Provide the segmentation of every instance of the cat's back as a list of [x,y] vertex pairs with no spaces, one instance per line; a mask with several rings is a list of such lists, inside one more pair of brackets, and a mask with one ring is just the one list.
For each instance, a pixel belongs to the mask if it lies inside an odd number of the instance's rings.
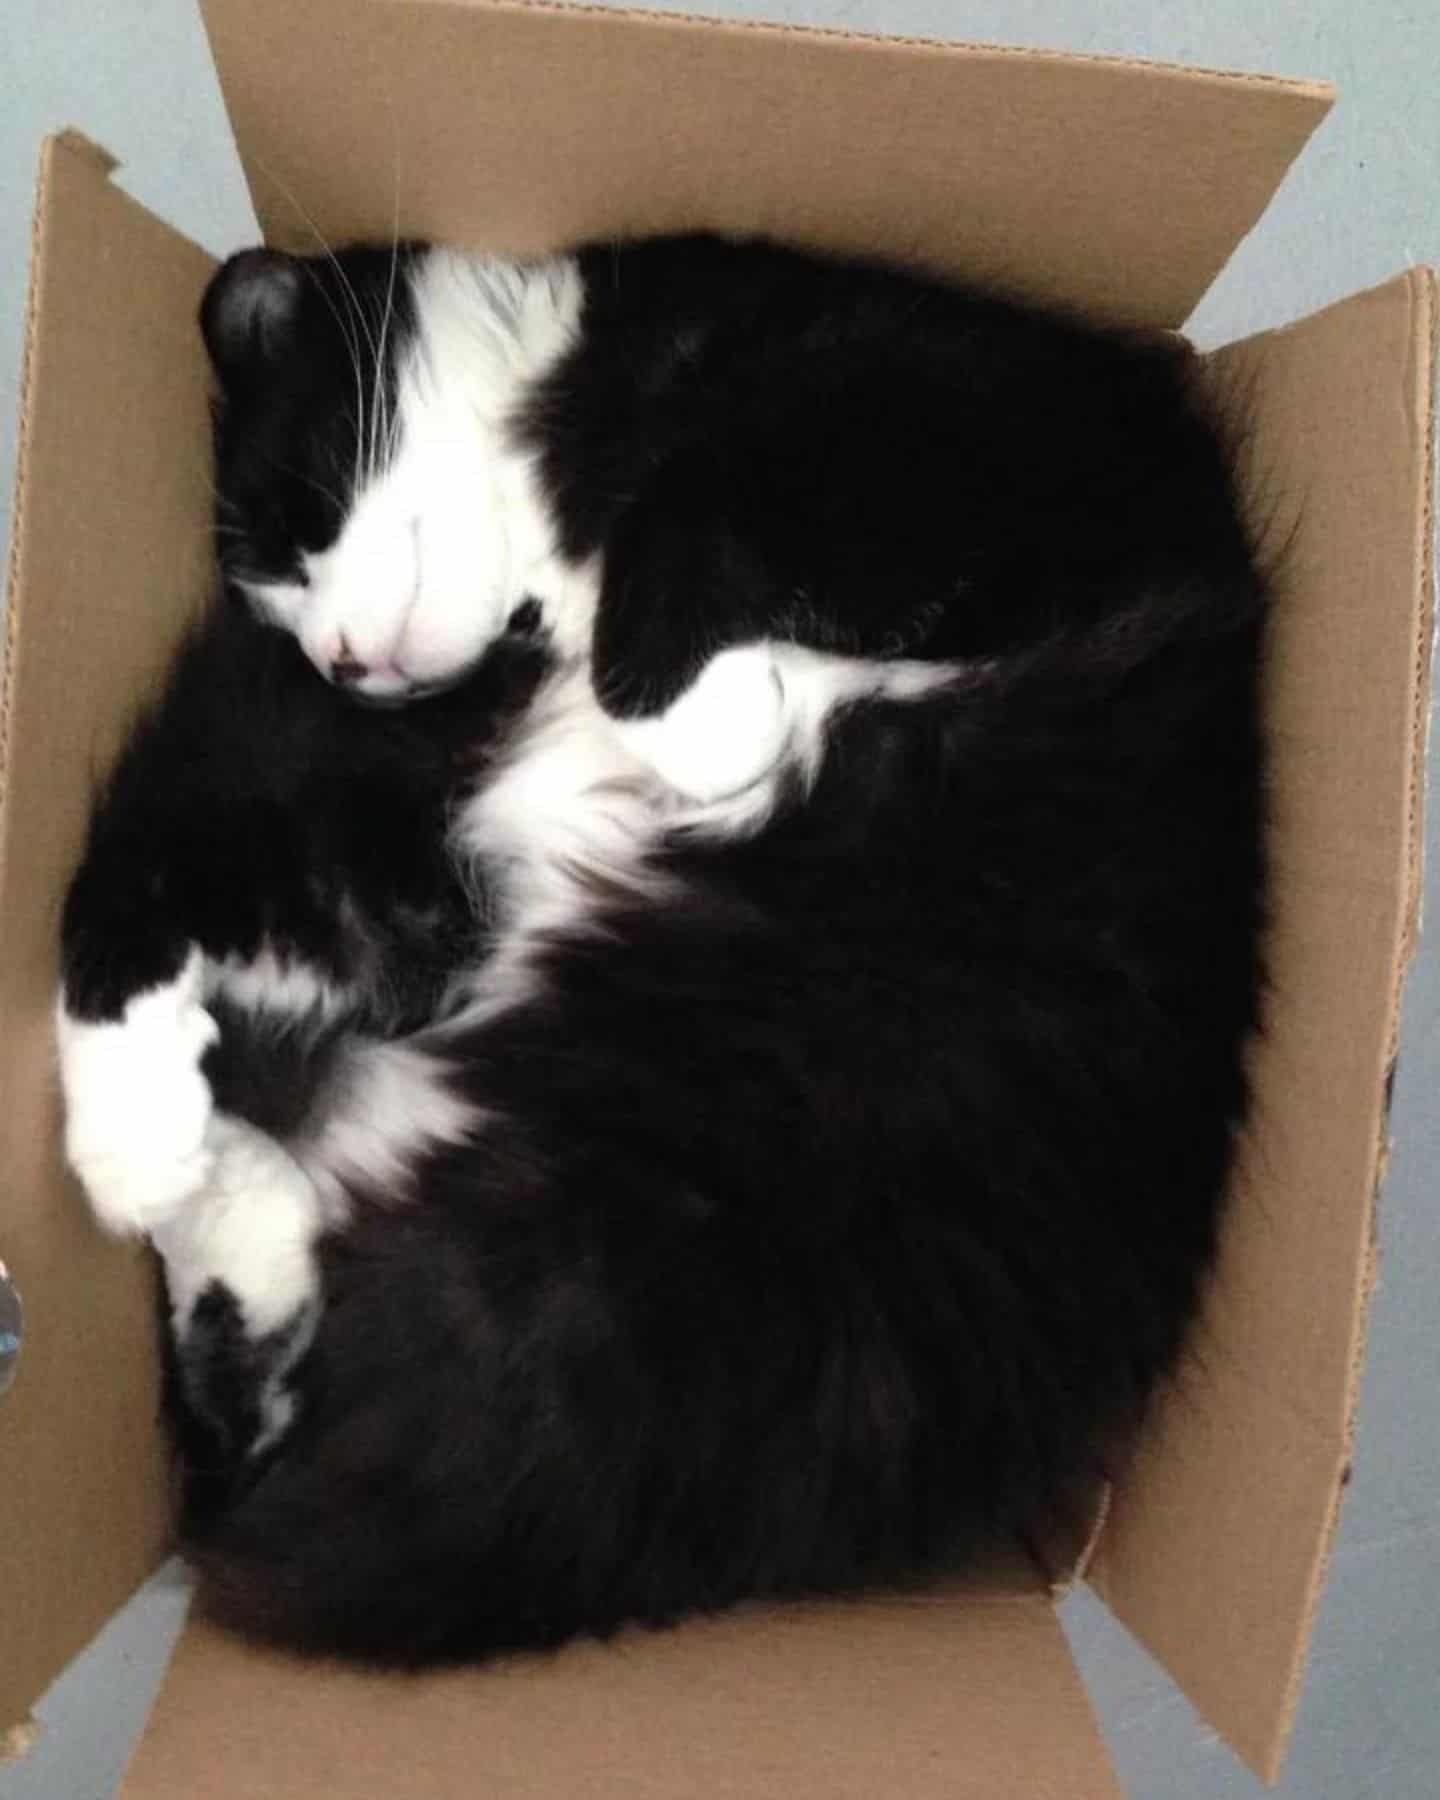
[[1014,644],[1060,620],[1127,609],[1145,583],[1231,579],[1248,565],[1220,431],[1201,397],[1188,349],[1173,335],[1123,331],[919,271],[752,240],[693,233],[580,250],[584,297],[578,340],[535,395],[528,419],[577,548],[591,547],[647,498],[669,516],[721,519],[738,540],[759,546],[780,592],[789,583],[800,611],[858,583],[875,591],[865,605],[902,614],[920,597],[946,610],[953,630],[925,654],[954,655]]

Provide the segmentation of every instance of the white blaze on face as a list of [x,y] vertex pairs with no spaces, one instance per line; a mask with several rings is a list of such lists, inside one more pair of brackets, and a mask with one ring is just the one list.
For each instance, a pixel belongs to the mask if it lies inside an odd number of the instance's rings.
[[403,398],[395,461],[360,490],[335,546],[305,559],[308,588],[297,626],[302,648],[323,674],[333,674],[337,664],[358,664],[366,672],[352,683],[358,693],[375,698],[399,698],[412,690],[444,684],[466,669],[504,628],[511,580],[509,534],[491,449],[451,403],[421,408]]
[[305,583],[256,583],[248,590],[261,610],[297,635],[308,656],[327,677],[349,664],[349,684],[360,696],[390,700],[453,681],[474,664],[527,596],[568,598],[576,584],[563,578],[555,557],[553,531],[529,459],[509,441],[509,423],[529,387],[550,370],[578,333],[582,294],[578,267],[569,259],[519,266],[448,251],[429,251],[411,270],[414,333],[398,354],[392,416],[377,433],[384,451],[361,477],[339,536],[331,548],[304,556]]

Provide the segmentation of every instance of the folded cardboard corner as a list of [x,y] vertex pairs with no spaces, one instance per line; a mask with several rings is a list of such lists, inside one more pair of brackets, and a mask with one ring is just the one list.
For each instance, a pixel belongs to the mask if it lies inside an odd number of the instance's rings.
[[111,185],[112,160],[77,133],[62,133],[44,147],[37,198],[8,595],[8,641],[0,698],[0,1173],[4,1260],[25,1303],[26,1329],[13,1386],[0,1400],[0,1458],[5,1476],[0,1512],[0,1601],[5,1617],[5,1654],[0,1659],[0,1726],[22,1720],[45,1685],[152,1568],[168,1535],[168,1481],[158,1422],[150,1268],[140,1248],[103,1241],[62,1168],[52,1023],[60,903],[81,844],[92,794],[140,698],[163,665],[190,609],[203,595],[208,523],[206,386],[192,320],[210,260]]
[[1415,945],[1421,877],[1423,775],[1432,631],[1432,518],[1436,276],[1415,269],[1379,288],[1215,354],[1211,373],[1224,392],[1244,397],[1248,468],[1256,523],[1280,554],[1276,608],[1267,660],[1272,901],[1265,1025],[1253,1059],[1253,1106],[1216,1280],[1181,1383],[1157,1415],[1127,1479],[1118,1482],[1090,1580],[1251,1766],[1273,1780],[1291,1728],[1308,1639],[1350,1462],[1402,984]]
[[630,1631],[610,1645],[576,1644],[552,1656],[405,1682],[336,1668],[300,1669],[283,1657],[255,1653],[201,1626],[189,1626],[122,1790],[122,1800],[187,1800],[200,1790],[234,1800],[368,1800],[377,1792],[466,1800],[481,1787],[489,1800],[539,1800],[582,1793],[597,1800],[742,1800],[810,1794],[845,1800],[904,1794],[907,1800],[991,1800],[1001,1794],[1032,1800],[1117,1800],[1120,1793],[1046,1589],[1017,1575],[987,1590],[776,1609],[754,1608],[658,1634]]
[[[514,4],[428,0],[205,0],[223,87],[261,218],[276,242],[412,233],[537,252],[600,232],[711,225],[886,252],[1112,316],[1178,326],[1259,213],[1328,103],[1318,87],[1136,65]],[[1261,512],[1293,511],[1268,681],[1276,890],[1269,1027],[1255,1059],[1256,1113],[1197,1359],[1117,1484],[1090,1578],[1220,1731],[1263,1773],[1278,1766],[1347,1460],[1399,986],[1414,933],[1422,731],[1428,660],[1433,280],[1419,271],[1296,326],[1217,354],[1215,376],[1244,386],[1254,413],[1248,447]],[[27,1302],[20,1377],[0,1402],[0,1574],[10,1654],[0,1665],[0,1722],[22,1719],[42,1687],[152,1565],[165,1542],[168,1482],[157,1422],[149,1271],[135,1251],[99,1240],[61,1166],[50,1022],[59,905],[95,782],[207,583],[206,380],[193,316],[210,260],[113,187],[104,153],[69,133],[46,146],[37,222],[0,753],[0,1154],[4,1254]],[[517,1795],[1052,1794],[1074,1800],[1117,1792],[1043,1581],[1015,1568],[1002,1579],[928,1597],[744,1612],[538,1660],[410,1682],[294,1665],[189,1626],[128,1779],[127,1800],[390,1792]]]
[[418,5],[392,0],[201,0],[227,109],[262,230],[273,244],[302,250],[351,238],[438,237],[514,254],[543,253],[584,239],[694,228],[770,233],[830,250],[879,253],[1024,293],[1059,296],[1095,315],[1178,328],[1256,219],[1333,99],[1328,85],[1099,58],[512,0]]

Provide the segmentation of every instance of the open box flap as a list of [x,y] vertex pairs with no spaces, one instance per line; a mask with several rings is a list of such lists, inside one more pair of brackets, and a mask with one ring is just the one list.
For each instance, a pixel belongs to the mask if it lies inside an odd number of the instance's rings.
[[1084,1692],[1048,1597],[1034,1578],[1027,1589],[747,1610],[662,1633],[629,1632],[607,1645],[579,1644],[554,1655],[407,1681],[330,1668],[303,1670],[282,1657],[258,1653],[200,1625],[188,1627],[121,1793],[124,1800],[366,1800],[378,1794],[425,1796],[425,1800],[570,1800],[782,1800],[824,1795],[825,1800],[997,1800],[1117,1800],[1120,1792],[1101,1746]]
[[1197,1367],[1165,1408],[1130,1476],[1119,1484],[1091,1580],[1253,1768],[1273,1779],[1289,1732],[1309,1631],[1348,1469],[1402,979],[1415,937],[1420,880],[1422,774],[1431,634],[1431,490],[1434,276],[1418,270],[1291,327],[1228,348],[1213,359],[1217,379],[1256,411],[1249,451],[1253,488],[1273,541],[1294,530],[1275,623],[1267,703],[1276,755],[1271,798],[1274,895],[1267,1036],[1254,1055],[1255,1109]]
[[141,1251],[103,1242],[61,1166],[52,1020],[57,964],[58,897],[78,856],[95,779],[117,747],[136,698],[166,661],[187,604],[202,596],[208,520],[206,386],[194,316],[209,259],[109,183],[110,159],[75,134],[45,144],[37,201],[9,591],[9,642],[0,706],[0,1251],[25,1302],[25,1334],[14,1384],[0,1399],[0,1617],[0,1729],[17,1719],[153,1565],[167,1532],[167,1478],[158,1428],[150,1278]]
[[1326,86],[1109,60],[490,0],[202,0],[221,85],[264,234],[286,248],[399,234],[452,239],[519,254],[551,250],[583,238],[698,227],[767,232],[837,250],[886,253],[1137,322],[1179,326],[1251,226],[1331,102]]

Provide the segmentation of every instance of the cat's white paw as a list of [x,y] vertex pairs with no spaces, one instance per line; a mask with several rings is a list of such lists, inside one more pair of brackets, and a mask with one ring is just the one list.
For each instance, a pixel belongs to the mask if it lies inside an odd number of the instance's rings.
[[211,1283],[220,1283],[235,1299],[250,1338],[258,1340],[290,1324],[316,1300],[319,1285],[314,1250],[326,1215],[313,1182],[275,1138],[239,1119],[215,1112],[205,1134],[211,1164],[202,1192],[154,1229],[153,1240],[165,1263],[168,1290],[178,1330]]
[[218,1029],[202,1003],[202,963],[196,952],[176,980],[135,996],[117,1021],[96,1024],[67,1014],[62,996],[57,1011],[57,1037],[65,1105],[66,1158],[84,1186],[97,1219],[104,1229],[117,1236],[144,1235],[180,1208],[207,1181],[213,1158],[205,1136],[213,1108],[211,1090],[198,1065]]
[[294,1421],[297,1403],[289,1377],[311,1342],[321,1313],[316,1244],[325,1218],[315,1185],[278,1142],[247,1122],[216,1112],[205,1134],[213,1163],[202,1191],[153,1231],[153,1243],[163,1259],[181,1377],[190,1403],[222,1428],[239,1429],[247,1456],[258,1456],[284,1436]]
[[619,728],[629,749],[683,799],[706,804],[726,799],[752,788],[774,770],[784,753],[789,733],[785,688],[769,645],[761,643],[723,651],[709,661],[689,688],[663,713],[654,718],[626,721]]

